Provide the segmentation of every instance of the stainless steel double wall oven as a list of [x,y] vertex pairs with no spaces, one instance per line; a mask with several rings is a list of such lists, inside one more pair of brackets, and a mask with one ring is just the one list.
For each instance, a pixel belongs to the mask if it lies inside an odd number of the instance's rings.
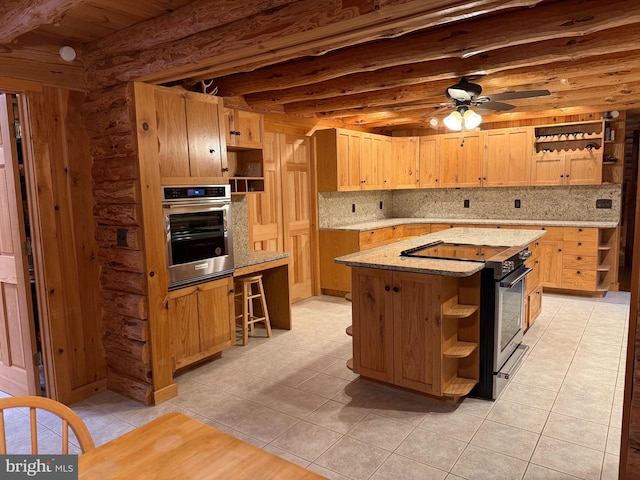
[[168,288],[174,288],[191,284],[232,273],[234,268],[233,245],[231,222],[231,197],[229,185],[206,185],[202,186],[163,186],[163,208],[166,236],[166,252],[170,283]]

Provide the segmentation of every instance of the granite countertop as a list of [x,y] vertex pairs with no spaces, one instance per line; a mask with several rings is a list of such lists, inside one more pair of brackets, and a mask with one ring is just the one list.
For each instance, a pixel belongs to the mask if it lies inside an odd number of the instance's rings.
[[440,240],[444,242],[468,244],[482,246],[520,246],[524,247],[546,234],[544,230],[530,230],[475,228],[454,228],[417,237],[376,248],[359,252],[336,258],[336,263],[354,267],[363,267],[452,276],[469,276],[481,270],[484,266],[484,262],[478,262],[408,257],[401,257],[400,252],[407,249]]
[[249,251],[234,253],[234,268],[237,269],[271,261],[277,260],[289,257],[291,254],[284,252],[260,251],[249,250]]
[[435,223],[442,224],[453,224],[462,225],[466,224],[481,225],[499,225],[522,226],[561,227],[606,228],[614,228],[618,226],[618,222],[594,221],[577,221],[523,220],[473,219],[427,218],[410,218],[392,218],[368,221],[326,229],[322,230],[345,230],[364,231],[381,228],[390,227],[406,224],[419,224],[424,223],[431,224]]

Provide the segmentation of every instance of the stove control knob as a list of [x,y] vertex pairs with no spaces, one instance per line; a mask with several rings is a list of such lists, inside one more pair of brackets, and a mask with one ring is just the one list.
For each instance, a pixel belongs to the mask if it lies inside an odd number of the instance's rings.
[[524,249],[526,250],[521,251],[518,255],[521,260],[524,260],[530,257],[531,257],[532,253],[529,249]]
[[503,273],[507,273],[513,270],[515,267],[514,261],[504,261],[502,265],[502,269]]

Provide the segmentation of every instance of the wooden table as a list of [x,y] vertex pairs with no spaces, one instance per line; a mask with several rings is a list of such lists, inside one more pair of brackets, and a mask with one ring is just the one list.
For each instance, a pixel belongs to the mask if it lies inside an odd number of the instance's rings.
[[235,438],[210,426],[180,413],[169,413],[153,421],[84,454],[79,457],[79,478],[100,480],[109,479],[154,479],[170,479],[183,480],[214,479],[235,480],[300,479],[309,480],[326,478]]

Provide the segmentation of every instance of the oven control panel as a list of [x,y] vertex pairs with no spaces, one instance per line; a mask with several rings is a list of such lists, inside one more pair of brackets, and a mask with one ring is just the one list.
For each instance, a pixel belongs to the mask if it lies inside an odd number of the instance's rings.
[[504,275],[508,273],[509,273],[515,269],[515,262],[512,260],[502,261],[502,274]]

